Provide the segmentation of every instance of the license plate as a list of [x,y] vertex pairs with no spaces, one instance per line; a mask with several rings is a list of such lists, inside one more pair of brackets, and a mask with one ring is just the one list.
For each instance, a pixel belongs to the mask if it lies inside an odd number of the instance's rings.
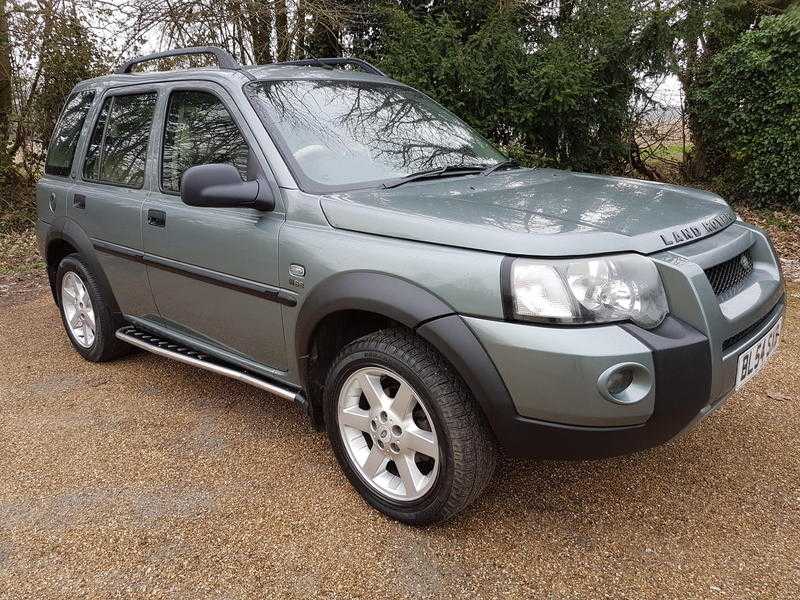
[[782,318],[761,338],[747,350],[741,354],[738,359],[738,365],[736,385],[736,389],[740,388],[759,372],[778,348],[780,337],[782,322]]

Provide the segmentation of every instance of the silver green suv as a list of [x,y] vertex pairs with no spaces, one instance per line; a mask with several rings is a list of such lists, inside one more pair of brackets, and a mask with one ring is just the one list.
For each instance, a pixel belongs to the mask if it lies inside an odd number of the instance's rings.
[[[73,347],[88,361],[107,361],[136,347],[246,382],[295,403],[327,434],[340,465],[355,488],[372,506],[401,521],[423,525],[450,517],[474,501],[491,478],[499,448],[511,455],[571,458],[612,456],[658,445],[691,427],[757,373],[778,346],[785,293],[776,254],[763,231],[741,222],[723,200],[711,193],[649,182],[518,166],[463,122],[423,94],[354,59],[321,59],[246,68],[218,48],[191,48],[133,59],[108,76],[79,83],[69,97],[49,147],[46,171],[37,188],[39,238],[54,296]],[[143,61],[192,53],[213,54],[220,68],[133,73]]]

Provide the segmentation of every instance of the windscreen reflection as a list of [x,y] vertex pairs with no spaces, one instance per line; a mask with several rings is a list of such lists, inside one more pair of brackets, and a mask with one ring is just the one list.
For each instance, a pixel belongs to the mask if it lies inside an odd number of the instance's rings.
[[448,166],[492,165],[505,159],[485,139],[454,115],[421,93],[400,86],[337,80],[281,80],[254,83],[252,89],[254,101],[270,127],[279,134],[286,157],[310,181],[327,186],[341,186],[396,179],[416,172]]

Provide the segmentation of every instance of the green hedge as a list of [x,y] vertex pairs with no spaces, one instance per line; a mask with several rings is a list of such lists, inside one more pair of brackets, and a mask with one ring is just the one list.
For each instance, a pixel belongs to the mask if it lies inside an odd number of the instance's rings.
[[621,172],[628,160],[631,98],[636,88],[637,74],[652,72],[667,43],[656,42],[663,13],[636,9],[623,0],[580,2],[567,17],[527,15],[519,3],[500,3],[495,0],[470,0],[461,12],[452,3],[441,14],[420,16],[397,8],[383,9],[371,58],[395,78],[430,94],[523,162],[597,172]]
[[688,99],[701,131],[707,169],[721,191],[735,198],[747,198],[762,204],[782,204],[800,208],[800,8],[780,16],[763,19],[758,29],[743,34],[737,42],[700,68],[699,86],[691,92]]

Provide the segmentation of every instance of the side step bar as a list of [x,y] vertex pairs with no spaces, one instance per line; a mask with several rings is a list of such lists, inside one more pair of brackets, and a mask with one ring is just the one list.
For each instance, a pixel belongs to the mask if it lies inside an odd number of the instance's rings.
[[249,373],[235,366],[216,359],[206,354],[182,346],[176,343],[140,330],[130,324],[116,331],[116,337],[121,340],[152,353],[219,374],[248,384],[285,399],[295,402],[303,411],[307,412],[308,404],[302,393],[296,392]]

